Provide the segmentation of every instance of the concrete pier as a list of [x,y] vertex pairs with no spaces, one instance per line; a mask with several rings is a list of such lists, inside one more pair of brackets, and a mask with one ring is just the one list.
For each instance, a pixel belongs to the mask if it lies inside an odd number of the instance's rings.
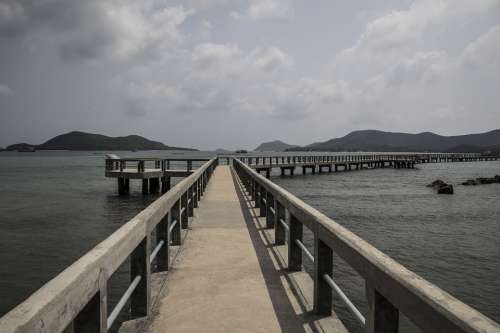
[[[105,333],[112,330],[120,313],[132,319],[124,324],[122,332],[345,332],[345,328],[333,309],[332,299],[339,300],[355,319],[360,329],[368,333],[399,332],[399,318],[403,315],[423,332],[500,333],[500,325],[406,268],[347,229],[260,174],[239,159],[233,158],[230,165],[219,166],[218,159],[213,158],[201,166],[45,285],[0,319],[0,333],[38,332],[43,333],[96,332]],[[362,313],[337,283],[332,258],[334,253],[364,281],[368,310]],[[113,282],[112,275],[127,261],[130,265],[130,283],[119,302],[109,309],[107,291]],[[311,272],[306,273],[303,266],[305,260],[312,264]],[[319,165],[308,157],[301,166]],[[158,176],[151,184],[156,189],[160,181]],[[382,161],[358,161],[361,163],[373,163],[382,165]],[[312,239],[304,237],[306,231],[313,235]],[[151,181],[144,179],[149,190]]]

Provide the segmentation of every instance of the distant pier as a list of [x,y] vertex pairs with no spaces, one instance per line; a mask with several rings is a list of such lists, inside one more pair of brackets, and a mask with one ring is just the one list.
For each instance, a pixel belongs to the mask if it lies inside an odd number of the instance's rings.
[[423,163],[438,163],[461,162],[484,161],[491,161],[500,160],[500,156],[487,156],[476,154],[448,154],[437,153],[433,154],[363,154],[329,155],[291,155],[269,156],[242,156],[238,158],[259,173],[265,173],[266,177],[269,178],[273,168],[279,168],[282,176],[287,174],[293,176],[296,168],[301,168],[304,175],[309,171],[313,174],[317,173],[328,172],[349,171],[362,169],[391,168],[400,169],[415,168],[415,165]]
[[[210,159],[189,158],[107,158],[105,163],[105,176],[111,178],[117,178],[118,192],[121,196],[130,193],[130,179],[137,179],[142,181],[142,194],[155,193],[166,193],[171,187],[171,177],[185,178],[193,173],[193,162],[205,162]],[[170,169],[174,163],[183,165],[184,169]]]

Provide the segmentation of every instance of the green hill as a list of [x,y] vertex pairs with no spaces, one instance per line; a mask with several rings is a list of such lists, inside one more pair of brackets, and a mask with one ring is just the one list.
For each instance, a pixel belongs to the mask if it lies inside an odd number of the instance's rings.
[[132,135],[120,137],[111,137],[103,135],[75,131],[65,134],[59,135],[39,145],[30,145],[25,143],[8,146],[6,150],[18,150],[27,146],[33,146],[38,150],[189,150],[193,151],[194,149],[168,146],[160,142],[150,140],[137,135]]

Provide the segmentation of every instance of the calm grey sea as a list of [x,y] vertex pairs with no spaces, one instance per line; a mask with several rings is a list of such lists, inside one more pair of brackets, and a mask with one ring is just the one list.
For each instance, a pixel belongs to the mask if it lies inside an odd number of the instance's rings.
[[[421,164],[414,170],[379,169],[282,178],[273,174],[273,180],[354,232],[407,267],[499,322],[500,319],[500,184],[464,187],[456,185],[454,196],[438,195],[424,186],[437,178],[456,184],[473,177],[493,176],[500,173],[500,162]],[[102,152],[47,152],[25,153],[2,152],[0,156],[0,315],[5,313],[110,234],[158,196],[141,196],[139,184],[133,182],[131,196],[117,197],[115,181],[104,178],[104,158]],[[345,291],[361,309],[365,309],[363,281],[339,259],[335,258],[334,276]],[[128,263],[124,264],[112,278],[110,290],[111,307],[128,284]],[[117,153],[127,156],[210,156],[212,153],[151,152],[131,153]],[[357,325],[336,301],[337,309],[350,327],[356,329]]]

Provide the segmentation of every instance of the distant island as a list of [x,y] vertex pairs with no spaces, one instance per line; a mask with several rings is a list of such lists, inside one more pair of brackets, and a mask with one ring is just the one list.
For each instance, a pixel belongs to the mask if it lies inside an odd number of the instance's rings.
[[366,130],[354,131],[343,137],[331,139],[327,141],[314,143],[306,146],[290,148],[286,151],[358,151],[381,152],[439,152],[462,153],[470,152],[477,153],[500,153],[500,129],[495,130],[483,133],[454,136],[443,136],[430,132],[426,132],[415,134],[392,132],[387,132],[376,130]]
[[35,145],[24,143],[14,144],[6,147],[6,150],[13,151],[51,150],[74,150],[78,151],[89,150],[97,150],[99,151],[106,150],[177,150],[196,151],[196,149],[168,146],[160,142],[150,140],[137,135],[132,135],[120,137],[111,137],[103,135],[74,131],[66,134],[59,135],[39,145]]
[[297,148],[298,146],[285,143],[284,142],[279,140],[274,140],[276,141],[265,142],[261,144],[256,148],[255,147],[255,151],[259,151],[261,152],[266,151],[270,151],[279,152],[284,151],[288,149]]

